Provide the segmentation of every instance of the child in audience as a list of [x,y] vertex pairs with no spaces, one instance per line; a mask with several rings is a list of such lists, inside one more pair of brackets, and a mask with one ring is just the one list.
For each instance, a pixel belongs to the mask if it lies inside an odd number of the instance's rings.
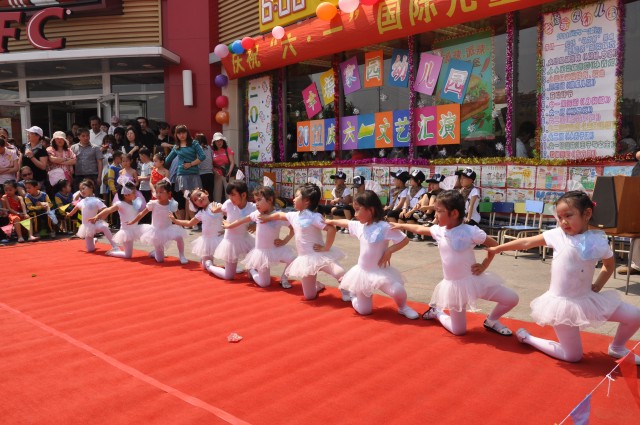
[[407,171],[399,170],[398,171],[389,173],[394,178],[393,182],[394,186],[390,191],[389,202],[387,206],[385,206],[385,214],[387,222],[397,222],[399,218],[406,200],[409,191],[406,187],[406,183],[409,179],[410,175]]
[[184,254],[184,239],[187,235],[186,230],[179,226],[173,224],[169,216],[177,211],[178,205],[176,201],[171,198],[172,187],[168,181],[162,180],[157,184],[155,188],[157,199],[150,201],[142,211],[132,220],[126,224],[133,225],[137,223],[146,215],[152,211],[152,222],[150,225],[146,224],[142,226],[141,242],[155,247],[148,255],[154,258],[158,263],[162,263],[165,257],[164,252],[165,246],[171,241],[176,241],[179,254],[179,259],[181,264],[189,263]]
[[474,182],[476,178],[476,172],[469,168],[457,171],[455,174],[459,176],[460,186],[461,184],[460,192],[465,200],[465,212],[464,223],[476,226],[480,223],[481,217],[479,210],[479,204],[480,194],[479,189],[474,186]]
[[140,225],[128,225],[145,207],[144,203],[137,197],[135,185],[131,182],[127,181],[120,187],[118,199],[113,205],[100,211],[96,216],[89,218],[89,222],[94,224],[99,221],[103,220],[111,214],[118,211],[120,218],[120,229],[115,235],[113,239],[117,245],[124,247],[124,251],[118,249],[109,251],[105,254],[110,256],[122,258],[131,258],[133,253],[133,247],[134,241],[139,240],[143,229]]
[[169,171],[164,166],[164,155],[161,153],[156,153],[153,158],[153,167],[150,178],[151,184],[151,189],[152,199],[156,199],[155,196],[155,187],[157,183],[164,179],[169,179]]
[[[60,228],[63,233],[69,234],[72,232],[72,228],[68,228],[66,227],[68,223],[65,219],[66,213],[71,211],[73,208],[73,197],[71,185],[71,182],[65,179],[60,179],[54,187],[55,196],[54,196],[55,212],[59,219]],[[72,221],[75,218],[71,218]]]
[[139,152],[140,175],[138,177],[139,186],[139,190],[143,196],[146,202],[147,201],[151,200],[151,176],[152,172],[153,164],[150,157],[150,152],[148,148],[142,147]]
[[[214,257],[224,262],[224,268],[215,266],[209,260],[205,264],[206,268],[217,277],[226,280],[233,280],[237,271],[237,264],[254,246],[254,239],[249,235],[248,230],[249,224],[246,223],[232,229],[230,228],[225,230],[223,239],[215,250]],[[248,188],[246,183],[242,180],[236,180],[227,185],[225,190],[228,198],[222,205],[222,212],[225,213],[227,222],[232,222],[248,216],[256,210],[255,204],[248,201]]]
[[418,205],[418,211],[413,216],[417,221],[419,223],[425,223],[425,225],[430,226],[437,223],[435,219],[435,203],[438,195],[442,190],[439,185],[445,180],[445,176],[438,174],[434,174],[427,179],[428,186],[426,195],[422,197]]
[[[255,246],[247,255],[244,260],[245,267],[253,281],[261,287],[268,287],[271,283],[270,265],[280,262],[288,265],[294,260],[295,256],[291,248],[285,246],[293,236],[293,228],[289,225],[289,234],[283,239],[279,239],[280,229],[285,223],[276,221],[266,222],[262,221],[261,217],[273,214],[276,197],[272,187],[261,186],[252,191],[257,210],[247,216],[233,222],[225,222],[224,229],[231,229],[252,222],[256,223]],[[283,288],[288,289],[292,287],[283,271],[280,282]]]
[[[551,268],[551,283],[548,291],[531,302],[532,317],[541,326],[552,325],[559,342],[533,336],[523,328],[516,331],[516,337],[522,343],[528,344],[550,356],[564,361],[575,362],[581,360],[583,353],[579,329],[591,326],[595,327],[607,321],[620,323],[607,353],[613,358],[622,358],[630,352],[625,345],[640,327],[640,309],[621,301],[616,291],[601,291],[613,272],[616,263],[606,236],[601,230],[588,230],[588,223],[592,216],[595,205],[586,193],[579,191],[568,191],[555,202],[558,227],[536,236],[519,239],[488,249],[490,256],[508,250],[525,250],[545,245],[554,248],[554,258]],[[594,283],[595,267],[600,260],[604,264]],[[635,355],[635,363],[640,366],[640,356]]]
[[[409,189],[403,210],[399,215],[399,222],[402,223],[414,224],[418,221],[412,216],[418,211],[420,199],[426,194],[426,190],[421,186],[425,179],[425,174],[421,171],[414,169],[410,174],[409,185]],[[419,234],[411,235],[411,240],[416,241],[422,240]]]
[[[23,243],[25,240],[23,234],[23,228],[21,221],[28,219],[29,217],[23,197],[17,195],[18,186],[16,180],[9,180],[3,183],[4,194],[1,199],[2,201],[2,206],[8,213],[8,217],[9,221],[14,227],[19,243]],[[39,238],[32,236],[31,226],[28,226],[28,241],[37,241]]]
[[190,228],[198,223],[202,222],[202,232],[200,236],[192,242],[192,253],[196,255],[200,258],[203,269],[207,269],[205,265],[208,262],[212,262],[215,251],[221,240],[223,216],[221,212],[222,205],[217,203],[210,203],[207,191],[199,188],[193,190],[189,195],[189,207],[197,214],[190,220],[179,220],[171,215],[171,220],[174,224],[185,227]]
[[350,206],[352,202],[352,194],[351,189],[347,187],[345,183],[347,176],[343,171],[338,171],[335,175],[331,175],[330,178],[334,181],[335,185],[332,191],[333,199],[329,201],[329,205],[321,206],[318,207],[318,212],[332,217],[336,214],[344,216],[348,219],[351,219],[352,215],[352,211]]
[[[489,247],[497,246],[497,242],[476,226],[463,224],[465,200],[459,192],[452,190],[440,192],[436,200],[436,217],[438,224],[430,227],[415,225],[391,223],[393,228],[433,237],[438,245],[442,263],[444,278],[436,287],[432,296],[429,310],[421,316],[426,320],[438,320],[447,330],[455,335],[463,335],[466,331],[466,309],[476,310],[476,300],[480,298],[498,303],[484,322],[484,328],[504,336],[512,336],[512,331],[498,321],[501,317],[518,304],[518,297],[516,293],[503,285],[500,277],[484,272],[494,257],[490,255],[480,264],[475,261],[474,247],[478,244],[483,244]],[[450,314],[443,313],[442,309],[448,309]]]
[[108,168],[106,176],[106,180],[109,191],[109,196],[107,201],[110,205],[117,193],[117,181],[119,177],[120,173],[122,169],[122,159],[123,153],[120,151],[115,151],[111,157],[112,161]]
[[82,214],[82,224],[77,233],[78,237],[85,239],[87,252],[94,252],[96,249],[94,237],[96,233],[102,233],[112,246],[112,250],[117,250],[118,248],[113,240],[113,236],[106,222],[101,220],[93,222],[88,220],[97,215],[97,213],[106,207],[102,200],[94,196],[95,185],[93,181],[89,179],[85,179],[80,183],[79,187],[82,198],[67,215],[72,216],[81,210]]
[[138,175],[137,170],[133,168],[133,164],[134,160],[132,154],[124,154],[122,157],[122,168],[120,171],[120,176],[126,176],[128,180],[133,182],[137,187],[138,183]]
[[57,224],[57,219],[53,211],[51,211],[52,206],[53,206],[47,194],[39,189],[39,183],[34,180],[25,180],[24,184],[26,192],[25,199],[25,204],[28,212],[31,217],[37,217],[31,223],[37,222],[37,229],[48,228],[50,238],[54,238],[56,234],[51,224]]
[[[336,230],[335,226],[326,224],[323,220],[322,215],[316,212],[321,195],[319,187],[314,184],[308,183],[301,186],[296,193],[294,200],[294,207],[296,211],[287,213],[279,212],[260,216],[263,222],[274,220],[287,220],[294,229],[298,257],[285,270],[287,277],[295,276],[300,277],[302,281],[303,292],[305,299],[310,300],[315,299],[320,291],[324,290],[324,285],[317,281],[317,272],[322,271],[329,274],[340,281],[346,271],[336,262],[344,257],[343,253],[332,246],[335,239]],[[343,301],[347,302],[351,301],[351,294],[345,290],[341,290]],[[321,230],[327,231],[327,239],[323,241]]]
[[353,203],[357,221],[337,220],[326,220],[327,224],[349,228],[349,234],[360,240],[360,253],[357,264],[348,271],[341,280],[340,288],[355,295],[352,299],[352,305],[359,314],[367,315],[372,313],[372,297],[375,290],[379,290],[388,295],[398,304],[398,312],[410,319],[417,319],[420,315],[406,304],[407,296],[404,286],[404,280],[399,271],[389,266],[392,254],[408,244],[408,240],[402,232],[391,229],[390,224],[384,221],[384,210],[378,197],[371,189],[363,192],[356,194]]

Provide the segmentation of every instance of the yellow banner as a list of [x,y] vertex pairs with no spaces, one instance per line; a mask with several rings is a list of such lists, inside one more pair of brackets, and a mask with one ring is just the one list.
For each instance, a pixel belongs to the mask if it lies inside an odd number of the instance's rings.
[[318,5],[323,2],[326,1],[337,6],[339,0],[259,0],[260,14],[260,32],[268,32],[276,26],[285,26],[310,16],[314,16]]
[[30,219],[27,219],[25,220],[20,221],[20,222],[21,225],[28,230],[32,229],[31,228],[31,221]]

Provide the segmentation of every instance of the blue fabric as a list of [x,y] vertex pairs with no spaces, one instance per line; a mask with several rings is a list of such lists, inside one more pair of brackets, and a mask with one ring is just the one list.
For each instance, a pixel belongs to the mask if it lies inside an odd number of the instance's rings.
[[177,175],[199,175],[199,166],[194,166],[186,169],[182,167],[184,163],[190,163],[198,159],[203,162],[206,158],[206,157],[199,143],[194,141],[190,147],[186,147],[178,148],[178,145],[175,145],[169,154],[166,159],[166,163],[171,163],[177,157],[179,164],[177,171]]
[[570,414],[571,418],[573,421],[574,425],[589,425],[590,409],[590,399],[591,395],[589,394]]

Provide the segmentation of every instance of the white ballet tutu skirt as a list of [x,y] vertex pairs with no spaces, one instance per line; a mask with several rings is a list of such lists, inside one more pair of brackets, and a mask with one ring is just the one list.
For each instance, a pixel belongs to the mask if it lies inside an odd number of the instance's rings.
[[316,275],[320,269],[327,265],[332,264],[346,256],[340,249],[332,248],[326,252],[315,252],[311,254],[301,255],[295,258],[293,262],[289,265],[285,271],[287,277],[301,277]]
[[115,243],[121,245],[127,242],[132,242],[140,239],[143,230],[141,225],[134,225],[126,228],[122,228],[114,235],[113,239]]
[[142,230],[140,241],[144,244],[153,246],[158,245],[166,245],[171,241],[180,238],[185,238],[187,235],[187,231],[182,227],[175,225],[171,225],[165,228],[156,228],[149,224],[145,224],[140,226]]
[[254,248],[255,242],[254,238],[246,234],[246,236],[242,238],[232,240],[223,238],[215,250],[214,257],[226,263],[236,263],[240,260],[250,251]]
[[108,229],[108,226],[106,222],[102,220],[98,220],[95,224],[89,222],[81,224],[80,228],[78,229],[77,236],[83,239],[88,237],[92,237],[98,232],[96,229],[97,226],[101,226],[104,228]]
[[191,252],[195,255],[201,258],[206,257],[213,257],[216,249],[222,241],[222,236],[200,236],[191,243],[192,250]]
[[541,326],[548,325],[566,325],[583,328],[590,327],[596,327],[606,322],[613,312],[618,308],[621,303],[618,293],[614,291],[608,290],[599,293],[591,292],[581,297],[575,298],[570,298],[554,295],[549,292],[547,292],[536,298],[530,304],[532,310],[531,315],[534,320]]
[[280,247],[276,247],[269,249],[262,249],[254,248],[248,253],[243,261],[246,269],[263,270],[269,268],[271,264],[274,264],[282,262],[287,262],[295,258],[293,251],[289,246],[282,246]]
[[492,295],[493,291],[501,287],[503,283],[502,279],[496,274],[489,272],[485,272],[479,275],[470,275],[464,278],[456,280],[452,280],[442,279],[435,288],[430,302],[430,306],[440,309],[446,309],[458,311],[479,311],[476,304],[478,298],[488,297]]
[[384,284],[390,282],[396,282],[404,284],[405,280],[398,270],[391,267],[373,269],[375,270],[366,271],[358,265],[354,265],[343,277],[339,286],[340,288],[356,294],[362,294],[368,297],[372,296],[375,290],[379,289]]

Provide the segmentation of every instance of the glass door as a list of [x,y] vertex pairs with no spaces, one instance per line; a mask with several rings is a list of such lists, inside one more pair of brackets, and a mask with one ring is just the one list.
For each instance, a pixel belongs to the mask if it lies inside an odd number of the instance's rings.
[[120,116],[120,103],[119,94],[110,94],[102,96],[97,99],[97,104],[99,115],[103,122],[110,124],[112,116]]
[[29,103],[10,101],[0,101],[0,127],[6,129],[9,134],[9,137],[15,139],[17,143],[21,144],[23,141],[25,124],[22,123],[22,118],[27,113],[26,107]]

